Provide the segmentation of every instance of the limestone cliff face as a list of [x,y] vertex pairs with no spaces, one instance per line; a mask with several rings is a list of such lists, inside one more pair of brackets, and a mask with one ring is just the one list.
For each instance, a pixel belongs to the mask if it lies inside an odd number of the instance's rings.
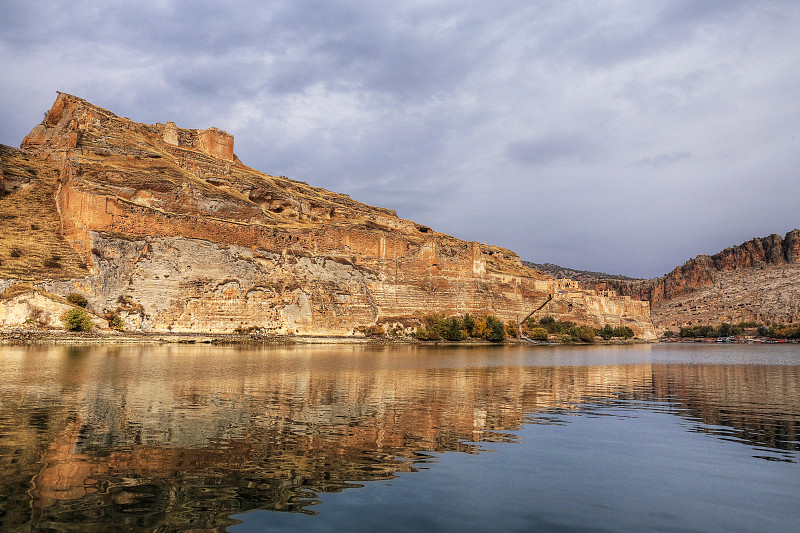
[[62,92],[46,118],[23,140],[22,149],[57,169],[57,180],[40,185],[51,186],[61,227],[57,237],[66,240],[87,271],[82,275],[42,276],[45,288],[56,293],[83,292],[96,312],[118,312],[126,318],[128,328],[149,331],[220,332],[255,327],[278,333],[350,335],[363,326],[378,324],[399,328],[413,327],[415,318],[424,313],[492,313],[504,320],[520,320],[553,293],[552,314],[581,323],[630,325],[641,337],[653,337],[648,304],[623,298],[604,298],[588,292],[576,297],[556,292],[545,276],[524,266],[513,251],[459,240],[400,217],[394,211],[358,203],[348,197],[285,178],[270,176],[245,167],[233,153],[233,136],[215,128],[188,131],[171,124],[141,125]]

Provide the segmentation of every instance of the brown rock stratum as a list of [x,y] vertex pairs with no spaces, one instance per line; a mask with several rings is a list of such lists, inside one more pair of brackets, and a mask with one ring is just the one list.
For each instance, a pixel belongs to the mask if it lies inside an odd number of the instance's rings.
[[542,313],[584,324],[629,325],[641,338],[654,338],[648,303],[625,297],[607,298],[575,287],[563,291],[553,279],[523,265],[517,255],[502,248],[459,240],[398,216],[394,211],[362,204],[346,196],[283,177],[270,176],[247,167],[233,154],[233,136],[215,128],[200,130],[182,129],[173,123],[146,125],[123,118],[71,95],[60,93],[44,120],[23,140],[20,150],[0,145],[0,167],[5,195],[0,202],[0,257],[0,290],[26,279],[42,291],[62,296],[75,291],[86,295],[95,313],[119,312],[129,329],[146,331],[225,332],[252,327],[280,334],[353,335],[359,328],[376,324],[409,330],[423,313],[492,313],[504,320],[521,320],[551,295],[555,296]]

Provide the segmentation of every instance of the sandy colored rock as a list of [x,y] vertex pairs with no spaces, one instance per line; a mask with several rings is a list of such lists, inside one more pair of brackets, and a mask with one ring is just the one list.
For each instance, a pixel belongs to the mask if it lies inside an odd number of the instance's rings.
[[[68,311],[74,308],[74,306],[47,295],[38,290],[27,290],[10,298],[0,298],[0,328],[18,328],[24,326],[49,329],[64,329],[61,317]],[[89,315],[96,329],[108,329],[108,323],[100,317]]]
[[410,332],[424,313],[495,315],[505,321],[520,320],[553,295],[546,312],[562,319],[601,327],[607,323],[630,326],[640,337],[654,338],[648,304],[622,297],[608,298],[575,286],[563,291],[553,279],[523,265],[518,256],[507,249],[459,240],[398,216],[393,210],[361,204],[348,197],[280,176],[271,176],[246,167],[233,156],[233,137],[219,129],[187,130],[170,123],[152,125],[138,124],[62,92],[46,118],[24,139],[21,152],[10,152],[9,158],[31,157],[49,164],[57,178],[41,180],[39,187],[50,187],[56,204],[51,217],[60,221],[59,229],[41,236],[53,247],[64,240],[86,271],[70,270],[60,277],[44,270],[36,272],[41,287],[58,294],[85,293],[96,312],[118,312],[131,330],[222,333],[251,328],[282,334],[355,335],[361,328],[376,325]]

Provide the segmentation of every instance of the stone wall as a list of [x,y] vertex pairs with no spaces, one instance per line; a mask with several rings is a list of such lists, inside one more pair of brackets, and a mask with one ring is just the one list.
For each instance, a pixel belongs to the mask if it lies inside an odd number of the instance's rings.
[[234,162],[234,137],[230,134],[215,127],[211,127],[205,130],[192,130],[180,129],[171,121],[163,125],[156,124],[156,129],[160,131],[161,137],[165,143],[180,147],[196,149],[212,157],[229,162]]

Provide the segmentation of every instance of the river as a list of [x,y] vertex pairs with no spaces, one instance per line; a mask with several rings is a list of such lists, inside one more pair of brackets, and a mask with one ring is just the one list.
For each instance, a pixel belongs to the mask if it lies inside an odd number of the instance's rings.
[[454,531],[748,531],[795,532],[800,522],[800,345],[657,345],[554,347],[487,346],[483,347],[375,346],[141,346],[0,346],[0,528],[4,531]]

